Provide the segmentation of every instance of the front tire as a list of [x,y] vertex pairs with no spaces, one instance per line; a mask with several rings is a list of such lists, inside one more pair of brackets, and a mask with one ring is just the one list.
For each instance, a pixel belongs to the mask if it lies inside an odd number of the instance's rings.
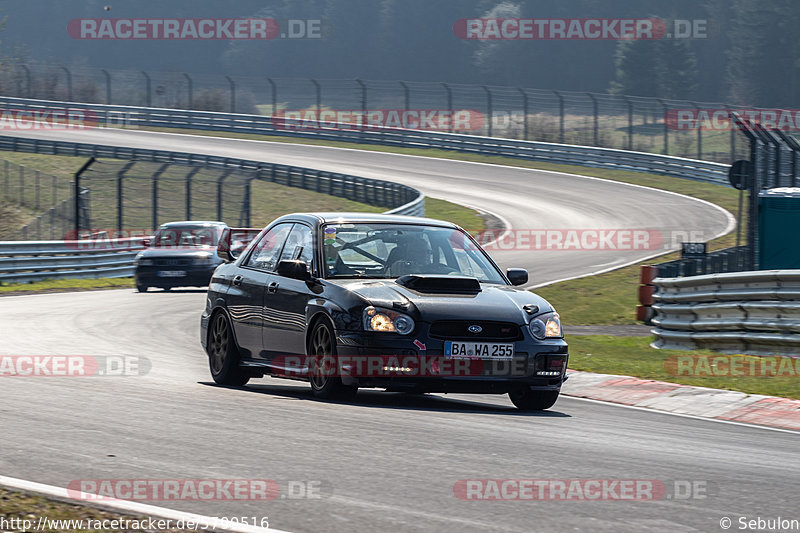
[[542,391],[521,390],[508,393],[511,401],[519,409],[525,411],[539,411],[548,409],[554,405],[559,395],[559,391]]
[[[335,336],[332,326],[325,320],[321,320],[315,326],[311,336],[307,355],[312,392],[315,397],[321,399],[351,400],[356,397],[358,386],[344,385],[337,373],[335,342]],[[333,361],[333,369],[329,368]]]
[[147,292],[147,291],[149,287],[146,285],[141,284],[137,283],[136,286],[137,291],[141,293]]
[[220,312],[213,317],[210,325],[207,351],[209,358],[209,365],[212,377],[217,384],[231,386],[243,386],[248,382],[250,377],[239,365],[239,353],[234,341],[229,320],[224,313]]

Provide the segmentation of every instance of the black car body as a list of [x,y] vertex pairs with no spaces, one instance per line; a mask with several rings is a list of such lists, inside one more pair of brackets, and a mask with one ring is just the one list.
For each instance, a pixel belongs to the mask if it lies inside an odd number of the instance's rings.
[[225,235],[220,241],[220,255],[231,261],[215,270],[201,322],[201,342],[208,354],[212,375],[219,384],[242,385],[253,377],[269,376],[309,380],[317,397],[352,396],[359,387],[385,388],[392,391],[482,393],[508,393],[516,406],[525,409],[544,409],[554,404],[566,375],[568,353],[557,314],[547,301],[531,292],[511,287],[527,283],[527,271],[510,268],[505,275],[468,234],[452,223],[414,217],[353,213],[286,214],[265,228],[237,259],[231,256]]
[[182,221],[166,223],[160,226],[151,239],[146,239],[146,249],[137,254],[135,261],[135,281],[138,292],[145,292],[150,287],[167,289],[184,286],[201,287],[208,286],[214,271],[223,261],[216,253],[217,243],[227,225],[223,222],[211,221]]

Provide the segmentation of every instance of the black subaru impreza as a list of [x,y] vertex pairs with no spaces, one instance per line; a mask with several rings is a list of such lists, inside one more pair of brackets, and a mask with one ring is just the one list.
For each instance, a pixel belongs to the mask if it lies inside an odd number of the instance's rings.
[[349,398],[360,388],[381,388],[391,391],[457,393],[507,393],[518,409],[542,410],[554,405],[566,376],[568,353],[558,314],[549,303],[532,292],[512,288],[529,282],[525,269],[509,269],[504,273],[470,235],[454,224],[425,218],[357,213],[305,213],[282,216],[260,232],[237,258],[231,249],[231,230],[224,230],[216,253],[226,261],[213,274],[201,323],[201,342],[207,352],[212,376],[218,384],[243,385],[253,378],[268,376],[309,381],[314,395],[320,398]]

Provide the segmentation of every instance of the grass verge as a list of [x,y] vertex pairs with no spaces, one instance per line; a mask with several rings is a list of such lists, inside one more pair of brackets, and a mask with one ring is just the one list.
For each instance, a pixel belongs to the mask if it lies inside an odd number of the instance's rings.
[[126,278],[75,279],[53,279],[38,281],[27,283],[4,283],[0,284],[0,296],[4,296],[31,293],[66,292],[105,289],[113,289],[134,288],[133,278]]
[[[711,371],[702,372],[703,377],[685,375],[689,372],[676,372],[664,364],[669,358],[675,356],[721,356],[718,352],[703,350],[688,351],[680,350],[658,350],[648,347],[653,337],[577,336],[566,336],[570,347],[569,369],[618,375],[624,375],[687,385],[739,391],[750,394],[760,394],[790,398],[800,399],[800,389],[798,385],[797,360],[794,366],[794,373],[781,372],[781,376],[750,376],[712,375],[729,373],[726,366],[711,367]],[[744,358],[744,369],[748,368],[749,360],[753,360],[757,369],[764,359],[754,356],[735,356]]]
[[[70,533],[79,533],[95,532],[148,530],[148,520],[142,517],[101,510],[94,507],[63,502],[36,495],[0,488],[0,517],[12,524],[20,525],[10,529],[18,531],[35,531],[41,517],[51,522],[47,526],[42,522],[42,531],[56,531]],[[128,528],[110,528],[112,520],[128,520]],[[172,528],[158,530],[163,532],[196,531],[183,529]],[[140,527],[134,528],[133,521],[140,521]],[[68,523],[51,524],[55,521],[73,521]],[[104,528],[103,521],[109,521]]]

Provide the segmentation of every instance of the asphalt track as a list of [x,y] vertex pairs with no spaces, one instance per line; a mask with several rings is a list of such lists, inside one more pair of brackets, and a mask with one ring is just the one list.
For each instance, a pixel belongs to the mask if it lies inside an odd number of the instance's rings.
[[[269,516],[270,526],[295,532],[384,530],[397,531],[720,531],[719,519],[731,516],[736,529],[738,516],[800,518],[796,510],[798,467],[797,434],[676,416],[562,397],[550,412],[539,414],[519,414],[505,396],[430,395],[421,397],[362,390],[353,405],[314,401],[306,384],[275,380],[256,380],[243,390],[213,386],[198,341],[199,315],[205,301],[203,291],[137,293],[127,290],[0,297],[0,355],[61,355],[146,357],[153,366],[146,375],[126,376],[0,378],[0,471],[5,475],[63,487],[79,479],[273,479],[284,489],[290,481],[322,481],[322,498],[300,500],[147,502],[210,516]],[[513,227],[648,227],[722,232],[729,220],[723,213],[678,196],[601,181],[533,171],[332,149],[174,136],[173,149],[280,161],[393,179],[414,185],[431,195],[468,203],[502,216]],[[671,490],[675,482],[697,482],[707,490],[704,498],[665,498],[654,501],[462,501],[453,494],[458,480],[481,479],[621,479],[660,480]],[[635,260],[636,253],[597,254],[572,252],[498,254],[502,264],[528,266],[538,282],[576,275]],[[122,131],[80,141],[164,146],[164,136]]]

